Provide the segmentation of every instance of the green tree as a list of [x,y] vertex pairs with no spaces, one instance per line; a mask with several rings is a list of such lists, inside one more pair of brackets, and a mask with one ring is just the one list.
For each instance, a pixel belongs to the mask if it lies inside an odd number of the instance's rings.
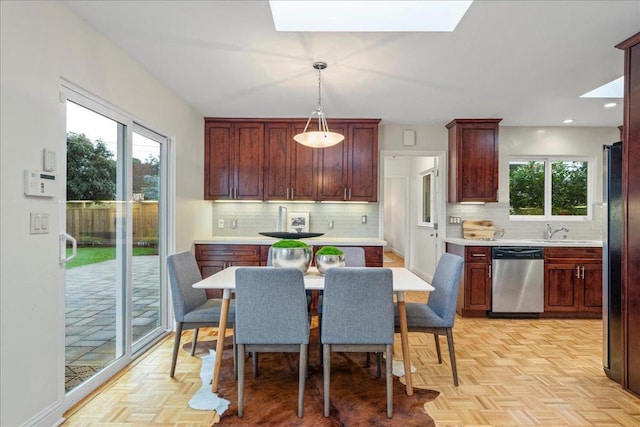
[[570,161],[564,162],[552,162],[552,215],[585,215],[587,202],[587,162]]
[[514,163],[510,164],[510,215],[544,215],[544,191],[545,187],[544,182],[544,162],[539,162],[532,161],[525,163]]
[[[159,168],[159,159],[150,154],[149,154],[143,163],[140,159],[134,158],[132,160],[133,172],[133,193],[141,193],[145,194],[145,199],[149,200],[144,189],[148,187],[146,180],[146,176],[158,176]],[[157,199],[150,199],[152,200],[158,200]]]
[[144,200],[159,200],[159,175],[144,175],[144,185],[141,189],[141,191],[144,195]]
[[113,154],[102,140],[98,139],[95,143],[90,140],[83,134],[69,132],[67,136],[67,200],[88,200],[93,201],[114,200],[116,192],[116,162],[113,158]]

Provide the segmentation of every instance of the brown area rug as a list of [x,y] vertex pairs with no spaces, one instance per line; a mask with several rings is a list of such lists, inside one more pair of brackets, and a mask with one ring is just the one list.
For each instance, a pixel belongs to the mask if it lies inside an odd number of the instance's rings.
[[[309,370],[305,386],[304,409],[304,418],[297,418],[298,364],[298,355],[294,353],[261,353],[259,357],[259,376],[254,379],[251,359],[247,360],[245,366],[244,415],[241,419],[237,415],[237,382],[234,377],[231,347],[231,337],[226,337],[218,394],[231,402],[229,409],[221,416],[220,425],[255,425],[259,424],[301,426],[435,426],[434,420],[424,411],[424,404],[434,399],[440,394],[436,391],[414,388],[414,396],[407,396],[405,387],[394,375],[393,418],[389,420],[386,415],[386,392],[384,374],[381,379],[376,378],[375,355],[370,367],[365,367],[365,355],[360,353],[332,353],[331,374],[331,409],[329,418],[323,417],[323,373],[320,365],[316,327],[311,336]],[[207,355],[210,348],[215,348],[215,341],[205,341],[197,345],[196,354]],[[184,350],[190,352],[191,347],[190,343],[183,345]]]

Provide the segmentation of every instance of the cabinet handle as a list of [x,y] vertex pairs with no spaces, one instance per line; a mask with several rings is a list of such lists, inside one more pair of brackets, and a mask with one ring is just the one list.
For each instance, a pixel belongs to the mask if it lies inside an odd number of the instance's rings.
[[346,187],[343,187],[343,200],[347,200],[347,191]]
[[580,266],[576,266],[576,278],[580,279]]
[[490,280],[492,277],[492,266],[490,263],[488,266],[488,276]]
[[289,189],[287,186],[286,191],[286,197],[285,197],[288,201],[289,199]]
[[220,255],[232,255],[235,253],[231,252],[221,252]]
[[352,199],[351,192],[352,189],[350,187],[348,191],[349,197],[348,195],[348,200],[351,200]]
[[291,198],[293,201],[294,197],[294,188],[291,188]]
[[482,254],[474,253],[473,252],[472,257],[486,257],[486,254]]
[[586,278],[585,277],[585,267],[583,266],[581,267],[582,279]]

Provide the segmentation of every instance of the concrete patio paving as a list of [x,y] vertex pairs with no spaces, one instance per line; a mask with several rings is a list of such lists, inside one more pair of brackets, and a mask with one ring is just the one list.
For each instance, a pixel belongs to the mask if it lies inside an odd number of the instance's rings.
[[[117,265],[115,259],[103,262],[67,269],[66,292],[66,314],[65,359],[67,368],[80,367],[90,367],[97,371],[114,359],[116,355],[116,289]],[[159,258],[156,254],[146,256],[136,256],[132,258],[133,297],[132,304],[133,338],[134,342],[159,325]]]

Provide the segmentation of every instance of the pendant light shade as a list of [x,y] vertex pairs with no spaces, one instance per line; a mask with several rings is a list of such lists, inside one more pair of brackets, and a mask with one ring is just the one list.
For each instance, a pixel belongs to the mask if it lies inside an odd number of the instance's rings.
[[[329,131],[325,115],[322,110],[321,101],[321,71],[327,67],[327,64],[323,62],[313,62],[314,69],[318,70],[318,106],[311,114],[302,133],[295,135],[294,140],[303,145],[314,148],[320,148],[329,147],[338,144],[344,140],[344,136],[338,133]],[[311,122],[316,116],[318,123],[318,130],[307,131]]]

